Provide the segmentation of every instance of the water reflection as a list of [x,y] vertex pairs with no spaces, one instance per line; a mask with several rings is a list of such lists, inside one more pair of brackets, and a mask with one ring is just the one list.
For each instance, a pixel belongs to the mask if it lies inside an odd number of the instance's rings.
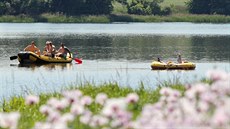
[[42,51],[45,45],[45,41],[52,40],[55,46],[59,46],[61,42],[65,43],[65,46],[69,47],[75,56],[77,56],[80,58],[91,60],[96,60],[100,59],[105,60],[129,60],[144,61],[149,62],[156,58],[156,57],[160,57],[164,60],[176,60],[176,55],[178,52],[182,54],[183,58],[189,61],[196,62],[205,62],[216,61],[229,62],[230,56],[230,36],[209,36],[205,37],[201,36],[159,36],[155,35],[149,36],[110,36],[106,35],[96,36],[69,35],[68,35],[64,35],[66,36],[60,37],[41,38],[21,39],[13,39],[9,40],[5,39],[0,39],[0,49],[4,49],[0,51],[0,59],[4,56],[8,56],[9,57],[15,55],[25,47],[31,40],[35,40],[38,46]]
[[25,68],[29,68],[30,70],[34,70],[42,68],[42,69],[46,70],[50,70],[50,71],[59,69],[64,70],[70,70],[72,67],[72,63],[56,63],[42,64],[36,64],[32,63],[34,64],[18,64],[19,69],[21,67]]
[[[230,64],[230,37],[229,24],[225,25],[178,23],[156,23],[147,24],[143,23],[137,24],[100,24],[16,24],[0,23],[0,98],[3,96],[20,95],[24,93],[24,89],[36,93],[59,90],[71,85],[81,85],[85,83],[92,82],[97,85],[107,82],[116,82],[121,86],[128,86],[137,88],[141,82],[146,87],[156,88],[157,84],[162,84],[166,80],[178,80],[181,82],[190,82],[202,78],[207,70],[215,68],[219,68],[225,71],[229,72]],[[83,58],[84,62],[81,66],[73,63],[63,64],[48,64],[38,65],[34,64],[20,65],[17,60],[9,60],[9,57],[16,55],[28,45],[33,39],[42,51],[47,40],[51,40],[57,48],[62,41],[73,52],[74,57]],[[151,71],[150,65],[152,61],[159,57],[164,61],[176,61],[178,51],[181,54],[183,59],[197,64],[196,69],[191,71],[171,70],[155,71]],[[21,87],[27,87],[22,90]]]

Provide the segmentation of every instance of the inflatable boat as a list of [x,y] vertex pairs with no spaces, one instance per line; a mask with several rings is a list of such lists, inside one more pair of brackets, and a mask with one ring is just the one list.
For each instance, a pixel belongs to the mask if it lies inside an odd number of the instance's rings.
[[153,61],[151,64],[151,68],[154,70],[159,70],[170,69],[168,70],[173,69],[177,69],[190,70],[194,70],[196,66],[195,63],[189,62],[185,61],[187,62],[177,63],[175,63],[170,61],[166,63],[165,62]]
[[37,64],[46,63],[68,63],[72,62],[73,58],[72,60],[72,54],[69,54],[69,52],[65,58],[61,57],[51,57],[43,55],[38,55],[32,52],[24,51],[23,52],[19,52],[18,55],[18,60],[21,64],[26,63],[39,63]]

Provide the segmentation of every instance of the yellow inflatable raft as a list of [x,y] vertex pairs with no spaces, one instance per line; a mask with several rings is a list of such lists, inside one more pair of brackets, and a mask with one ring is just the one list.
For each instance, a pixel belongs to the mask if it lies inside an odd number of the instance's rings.
[[175,63],[170,61],[166,63],[164,62],[153,61],[151,64],[151,68],[154,70],[165,69],[179,69],[190,70],[194,70],[196,66],[195,63],[189,62]]
[[18,61],[21,63],[68,63],[72,62],[72,54],[69,54],[69,52],[65,58],[59,57],[52,57],[41,55],[40,56],[32,52],[27,52],[23,51],[23,52],[18,53]]

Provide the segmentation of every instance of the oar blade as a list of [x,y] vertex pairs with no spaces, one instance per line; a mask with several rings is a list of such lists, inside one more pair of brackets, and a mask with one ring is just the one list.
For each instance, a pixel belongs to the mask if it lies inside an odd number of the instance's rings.
[[11,56],[10,59],[11,60],[17,59],[19,57],[17,56]]
[[74,59],[77,64],[82,64],[82,59],[76,58]]

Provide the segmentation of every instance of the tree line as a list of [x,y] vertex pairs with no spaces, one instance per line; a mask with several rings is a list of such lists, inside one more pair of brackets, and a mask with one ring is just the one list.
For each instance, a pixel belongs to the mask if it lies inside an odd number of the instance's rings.
[[[22,14],[32,16],[36,16],[45,13],[57,13],[61,14],[74,16],[75,15],[92,15],[111,14],[113,7],[112,2],[114,1],[118,2],[128,8],[127,14],[148,15],[168,15],[172,12],[170,7],[162,8],[159,4],[165,0],[0,0],[0,15],[20,15]],[[189,0],[187,3],[188,11],[193,14],[217,14],[230,15],[230,0]]]
[[0,15],[18,15],[23,14],[32,16],[39,15],[43,13],[59,13],[67,15],[94,15],[107,14],[111,14],[112,10],[113,10],[112,1],[116,1],[127,7],[128,11],[129,14],[148,15],[154,14],[155,15],[165,15],[170,14],[170,9],[168,8],[165,10],[161,10],[159,3],[163,2],[163,0],[132,0],[129,2],[127,2],[131,0],[2,0],[0,2]]
[[230,15],[230,0],[191,0],[187,3],[189,11],[189,12],[193,14],[215,14]]
[[0,15],[16,15],[23,14],[32,16],[39,15],[43,13],[59,13],[69,15],[82,15],[80,14],[87,15],[110,14],[112,10],[112,5],[111,0],[1,0],[0,3]]

